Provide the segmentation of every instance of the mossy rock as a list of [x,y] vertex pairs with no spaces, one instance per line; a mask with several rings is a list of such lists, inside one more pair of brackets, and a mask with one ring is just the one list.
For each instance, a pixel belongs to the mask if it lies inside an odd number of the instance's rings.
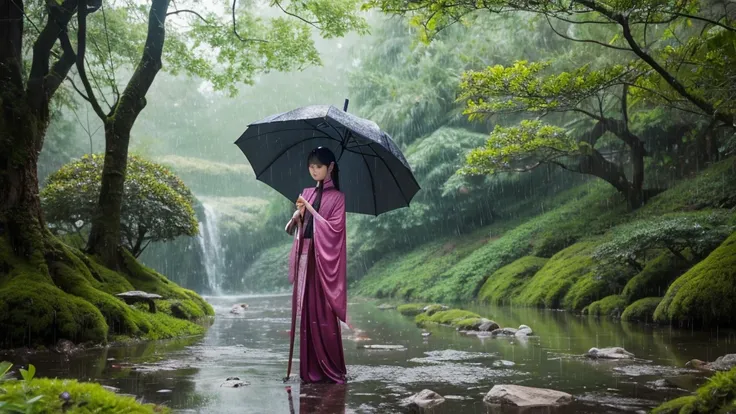
[[[75,380],[37,378],[28,382],[15,380],[5,382],[1,384],[5,392],[0,393],[0,403],[15,404],[25,408],[34,407],[27,412],[38,413],[63,413],[73,414],[96,413],[133,413],[138,414],[171,413],[170,409],[166,407],[139,403],[135,398],[118,395],[103,388],[100,384],[79,382]],[[68,392],[70,396],[68,405],[64,406],[65,401],[58,397],[64,392]],[[25,402],[37,396],[42,396],[39,400],[31,405]],[[4,412],[1,406],[0,411]]]
[[[623,290],[622,294],[627,300],[630,303],[639,299],[647,297],[659,296],[663,295],[670,283],[692,266],[691,262],[682,259],[676,256],[669,251],[665,251],[654,259],[647,262],[642,271],[629,280]],[[691,258],[690,252],[682,252],[686,258]]]
[[486,319],[478,317],[471,317],[456,321],[451,324],[460,330],[476,330],[482,323],[486,321]]
[[[42,257],[21,258],[14,255],[5,237],[0,238],[0,268],[5,273],[0,280],[0,331],[4,332],[0,340],[0,347],[50,345],[63,338],[76,343],[104,343],[113,338],[131,338],[160,339],[204,333],[202,324],[190,322],[214,314],[213,308],[194,292],[181,288],[161,275],[138,264],[127,252],[125,258],[126,272],[116,272],[104,267],[78,250],[63,244],[49,234],[44,243],[46,251]],[[113,294],[131,290],[142,290],[160,294],[168,299],[158,301],[160,312],[155,315],[149,314],[146,308],[131,307]]]
[[423,312],[427,304],[419,303],[412,303],[406,304],[401,305],[396,308],[402,315],[409,316],[415,316]]
[[640,299],[630,304],[625,310],[621,316],[621,319],[625,321],[633,321],[650,322],[654,320],[654,313],[662,298],[660,297],[649,297]]
[[450,309],[448,310],[439,311],[431,315],[426,313],[422,313],[416,316],[415,321],[418,325],[424,325],[430,323],[455,326],[462,321],[469,319],[481,319],[481,316],[473,312],[459,309]]
[[563,308],[571,310],[581,310],[591,303],[612,293],[612,285],[608,279],[610,274],[618,274],[612,269],[603,268],[594,261],[591,256],[598,243],[596,238],[588,241],[576,243],[553,256],[524,286],[512,299],[514,303],[520,305],[553,308]]
[[547,263],[548,259],[531,256],[525,256],[501,268],[495,272],[486,280],[479,293],[478,300],[485,302],[502,302],[517,294],[529,279],[533,276]]
[[627,303],[626,299],[622,296],[618,295],[611,295],[594,302],[587,306],[582,313],[594,316],[611,317],[620,317],[626,307]]
[[444,311],[448,310],[448,307],[444,305],[438,304],[432,304],[425,306],[425,307],[423,311],[427,316],[431,316],[437,313],[437,312]]
[[673,322],[686,323],[694,323],[700,325],[710,325],[714,324],[732,326],[736,324],[736,233],[734,233],[707,257],[673,282],[669,288],[654,314],[654,320],[663,323]]
[[704,385],[697,390],[695,396],[685,396],[664,403],[652,411],[653,414],[673,414],[677,413],[688,414],[725,413],[731,413],[736,411],[736,368],[726,372],[718,372]]

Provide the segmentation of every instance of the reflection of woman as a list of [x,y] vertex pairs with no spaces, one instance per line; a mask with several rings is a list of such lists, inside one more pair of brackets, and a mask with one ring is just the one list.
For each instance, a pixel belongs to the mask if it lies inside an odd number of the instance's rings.
[[346,222],[344,194],[339,190],[339,171],[333,151],[319,146],[308,155],[309,173],[317,183],[316,187],[306,188],[297,200],[297,209],[286,227],[288,232],[296,232],[290,258],[289,277],[294,286],[292,300],[292,341],[295,333],[294,320],[300,319],[300,375],[303,382],[326,382],[345,383],[346,370],[343,352],[339,320],[346,322]]

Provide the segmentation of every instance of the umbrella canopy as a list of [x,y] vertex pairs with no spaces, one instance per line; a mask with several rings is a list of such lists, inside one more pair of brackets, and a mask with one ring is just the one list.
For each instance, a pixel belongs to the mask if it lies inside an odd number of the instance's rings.
[[244,153],[254,170],[257,179],[267,184],[291,200],[295,200],[302,190],[316,184],[308,173],[307,156],[315,148],[321,146],[331,149],[337,158],[340,172],[340,186],[346,200],[346,211],[365,214],[376,215],[407,206],[420,188],[406,159],[388,134],[380,129],[375,122],[361,118],[329,105],[314,105],[271,116],[251,124],[235,143]]

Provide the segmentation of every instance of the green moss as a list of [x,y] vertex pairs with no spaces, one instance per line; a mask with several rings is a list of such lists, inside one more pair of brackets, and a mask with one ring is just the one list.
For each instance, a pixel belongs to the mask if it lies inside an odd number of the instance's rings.
[[415,316],[423,312],[423,309],[428,305],[421,303],[411,303],[409,304],[404,304],[397,307],[397,309],[402,315],[409,316]]
[[625,298],[619,295],[611,295],[594,302],[587,306],[582,312],[594,316],[615,317],[619,317],[625,308],[626,308],[627,302]]
[[621,319],[625,321],[636,321],[649,322],[654,320],[653,316],[656,309],[662,299],[661,297],[649,297],[640,299],[630,304],[625,310],[621,316]]
[[707,383],[698,389],[695,396],[688,396],[679,398],[665,403],[656,408],[651,412],[654,414],[661,414],[680,413],[685,414],[726,413],[733,412],[736,408],[736,368],[726,372],[719,372],[709,379]]
[[591,272],[595,265],[590,255],[595,246],[594,242],[582,242],[569,247],[556,254],[540,269],[512,300],[515,304],[552,308],[559,308],[566,294],[582,277]]
[[670,189],[658,195],[652,199],[635,214],[639,217],[649,217],[672,212],[695,210],[710,208],[731,208],[736,206],[736,158],[732,157],[715,164],[692,178],[681,181]]
[[501,268],[495,272],[488,278],[479,292],[478,299],[485,302],[501,302],[506,300],[511,297],[515,296],[528,280],[538,272],[546,263],[548,259],[531,256],[525,256]]
[[[170,413],[170,408],[150,404],[141,404],[132,397],[121,396],[106,390],[100,384],[79,382],[75,380],[68,380],[39,378],[28,381],[8,381],[0,385],[5,392],[0,392],[0,403],[15,404],[25,407],[30,405],[25,402],[37,396],[42,396],[39,400],[31,405],[33,408],[27,412],[38,413],[51,413],[64,412],[69,414],[98,413],[134,413],[138,414],[153,413]],[[58,397],[62,392],[67,392],[71,395],[70,405],[63,407],[64,401]]]
[[[0,278],[0,325],[6,330],[0,338],[0,347],[32,346],[53,344],[61,338],[77,343],[85,342],[104,343],[113,338],[129,337],[159,339],[203,333],[204,327],[191,321],[214,313],[210,305],[195,293],[179,287],[158,274],[142,267],[131,256],[125,261],[132,275],[115,272],[100,265],[79,251],[63,244],[50,236],[45,242],[46,250],[43,260],[19,258],[11,252],[6,238],[0,238],[0,269],[7,269],[7,274]],[[168,299],[158,301],[159,314],[151,315],[146,307],[131,307],[113,294],[136,289],[160,294]]]
[[470,318],[462,319],[454,322],[453,325],[461,330],[471,330],[475,327],[480,325],[479,324],[483,322],[483,318],[472,317]]
[[450,310],[440,311],[430,315],[426,313],[422,313],[416,316],[415,321],[418,324],[423,324],[430,323],[450,325],[454,326],[461,321],[471,318],[478,319],[482,317],[474,312],[458,309],[448,309]]
[[[666,290],[670,283],[674,280],[690,267],[691,263],[676,256],[669,251],[665,251],[654,259],[646,263],[642,271],[632,278],[626,285],[622,293],[629,303],[642,298],[662,295]],[[690,256],[686,251],[685,254],[686,258]]]
[[662,301],[657,308],[654,314],[655,321],[662,322],[688,322],[706,325],[712,324],[727,325],[733,325],[736,321],[736,233],[734,233],[706,258],[674,281],[667,291]]

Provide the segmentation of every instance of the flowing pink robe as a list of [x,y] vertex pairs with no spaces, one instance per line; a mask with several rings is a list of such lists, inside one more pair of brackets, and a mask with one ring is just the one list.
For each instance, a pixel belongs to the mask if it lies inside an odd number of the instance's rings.
[[[346,222],[344,194],[337,190],[331,180],[326,180],[318,213],[314,214],[313,239],[303,239],[303,226],[296,231],[290,257],[289,272],[289,280],[294,285],[292,299],[292,316],[291,343],[293,348],[296,320],[300,321],[300,377],[305,382],[326,382],[345,383],[346,372],[339,321],[347,322],[346,267]],[[316,195],[316,188],[306,188],[301,195],[312,204]],[[291,366],[291,353],[290,356],[288,378]]]

